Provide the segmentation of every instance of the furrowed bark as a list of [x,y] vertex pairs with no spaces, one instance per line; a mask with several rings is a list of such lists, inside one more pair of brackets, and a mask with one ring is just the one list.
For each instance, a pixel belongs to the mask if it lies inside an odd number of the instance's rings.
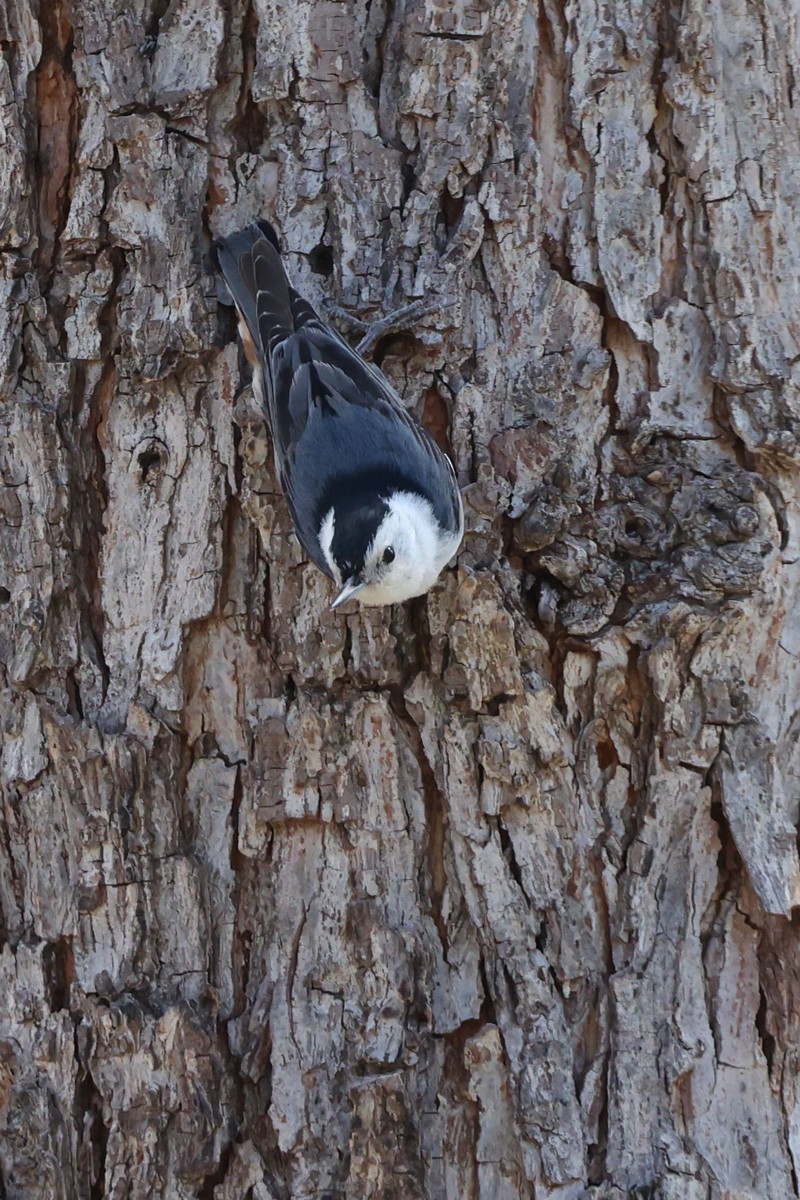
[[[447,1],[233,0],[10,0],[0,18],[0,997],[0,1194],[27,1200],[524,1200],[712,1200],[800,1196],[798,861],[800,274],[796,3]],[[375,346],[375,359],[454,457],[465,500],[468,532],[457,563],[428,597],[393,610],[330,611],[331,586],[302,556],[273,473],[268,433],[246,387],[230,309],[218,304],[209,240],[263,214],[276,223],[298,289],[370,319],[423,296],[443,304]]]

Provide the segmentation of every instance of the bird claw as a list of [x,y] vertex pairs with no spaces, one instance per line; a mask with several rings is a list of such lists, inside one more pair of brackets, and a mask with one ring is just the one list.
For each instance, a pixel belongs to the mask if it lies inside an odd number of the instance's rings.
[[370,323],[362,320],[345,309],[324,297],[322,303],[327,314],[338,319],[347,325],[362,332],[367,331],[370,327]]
[[408,327],[421,317],[451,306],[438,297],[424,297],[401,307],[372,322],[362,320],[339,306],[327,301],[323,301],[326,311],[365,335],[356,347],[356,352],[362,356],[366,356],[380,338],[388,334]]

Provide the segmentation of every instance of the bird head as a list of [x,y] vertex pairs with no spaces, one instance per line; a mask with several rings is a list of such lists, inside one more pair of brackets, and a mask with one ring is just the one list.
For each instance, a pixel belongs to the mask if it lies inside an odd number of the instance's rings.
[[418,494],[396,490],[385,499],[377,499],[357,506],[335,506],[326,516],[320,535],[320,543],[340,589],[332,608],[356,597],[365,606],[394,604],[425,593],[436,580],[448,556],[442,555],[442,537],[430,503]]

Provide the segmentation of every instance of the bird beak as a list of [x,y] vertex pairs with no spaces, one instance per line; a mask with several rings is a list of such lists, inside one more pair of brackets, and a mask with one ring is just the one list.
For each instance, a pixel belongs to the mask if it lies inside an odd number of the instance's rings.
[[340,592],[330,607],[334,609],[354,596],[365,586],[364,582],[358,576],[354,575],[349,578],[345,583]]

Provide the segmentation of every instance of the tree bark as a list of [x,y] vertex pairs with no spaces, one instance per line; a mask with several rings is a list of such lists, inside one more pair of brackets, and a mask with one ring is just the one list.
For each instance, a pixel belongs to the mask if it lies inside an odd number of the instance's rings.
[[[800,1195],[800,990],[798,808],[800,701],[800,267],[797,1],[524,0],[9,0],[0,14],[0,520],[0,910],[0,1196],[23,1200],[545,1200],[781,1200]],[[391,610],[330,611],[331,586],[302,556],[272,470],[268,433],[242,378],[231,311],[218,303],[208,241],[265,213],[277,224],[298,289],[371,318],[418,297],[440,297],[442,308],[376,345],[376,360],[455,458],[469,525],[459,560],[428,598]]]

